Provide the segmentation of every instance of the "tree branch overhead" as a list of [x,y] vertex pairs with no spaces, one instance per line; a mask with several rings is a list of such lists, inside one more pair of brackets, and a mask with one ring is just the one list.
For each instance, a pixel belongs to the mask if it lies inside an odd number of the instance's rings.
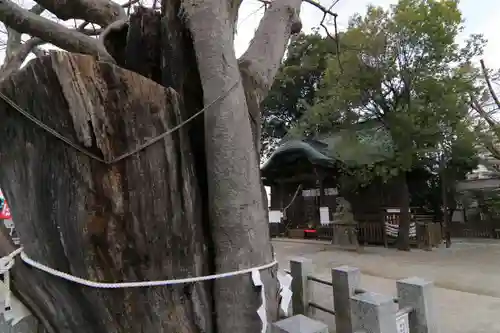
[[81,19],[89,22],[98,24],[104,27],[119,19],[126,18],[126,13],[122,6],[110,0],[36,0],[37,3],[53,13],[58,17],[64,20],[75,19]]
[[46,42],[51,43],[70,52],[83,53],[98,56],[105,61],[114,61],[104,47],[99,41],[79,32],[71,30],[57,23],[29,11],[19,6],[8,0],[0,0],[0,21],[4,22],[6,25],[20,33],[26,33],[39,38]]

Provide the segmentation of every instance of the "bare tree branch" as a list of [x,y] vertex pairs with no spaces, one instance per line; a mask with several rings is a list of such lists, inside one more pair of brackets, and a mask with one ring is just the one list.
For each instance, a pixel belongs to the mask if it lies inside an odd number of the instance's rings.
[[500,101],[497,96],[492,86],[488,71],[486,67],[483,59],[481,59],[480,62],[481,68],[490,94],[498,108],[500,108]]
[[[496,140],[500,139],[500,130],[498,124],[484,109],[472,94],[470,94],[471,108],[476,111],[479,115],[488,125],[488,132],[494,135]],[[486,137],[485,133],[480,131],[476,131],[476,135],[486,149],[496,158],[500,158],[500,151],[495,145],[493,141]],[[487,136],[490,137],[490,135]]]
[[9,61],[5,61],[1,68],[0,73],[0,82],[1,82],[10,76],[14,72],[18,70],[29,54],[31,52],[39,45],[43,44],[43,41],[39,38],[34,37],[29,40],[18,48],[15,54],[11,57],[10,57]]
[[[37,37],[33,37],[23,44],[21,41],[21,33],[7,26],[8,36],[6,58],[3,65],[0,68],[0,82],[8,77],[20,68],[22,64],[31,52],[33,53],[38,57],[45,55],[46,51],[37,47],[46,42]],[[75,30],[89,36],[99,36],[106,30],[101,28],[97,29],[85,29],[91,22],[82,22]],[[31,13],[39,15],[45,10],[41,5],[37,4],[29,10]],[[138,0],[131,0],[121,6],[127,8],[140,1]],[[121,22],[124,20],[118,20]]]
[[331,9],[339,0],[334,1],[329,9],[312,0],[296,0],[287,2],[281,1],[259,0],[266,5],[266,10],[253,39],[250,43],[249,47],[239,60],[239,65],[244,87],[250,118],[252,125],[253,134],[257,152],[260,152],[260,104],[267,94],[270,88],[270,84],[273,80],[278,70],[289,39],[291,35],[300,32],[302,26],[299,16],[300,6],[303,1],[308,3],[321,10],[324,14],[322,24],[328,15],[337,16]]
[[53,13],[58,17],[64,20],[75,19],[79,19],[98,24],[104,27],[117,20],[125,18],[126,16],[125,10],[118,4],[111,0],[35,0],[37,3]]
[[[328,14],[334,16],[338,15],[337,14],[331,11],[332,7],[336,5],[339,1],[340,0],[335,0],[329,9],[320,4],[320,3],[313,0],[304,0],[302,1],[312,5],[323,12],[323,13]],[[274,2],[271,0],[258,0],[263,3],[267,6],[272,4]]]
[[[339,16],[335,13],[331,13],[331,9],[337,4],[339,0],[335,0],[332,4],[328,9],[323,12],[324,13],[322,19],[320,23],[320,25],[324,30],[328,37],[334,41],[335,42],[336,50],[337,55],[336,55],[339,68],[342,73],[343,69],[342,64],[340,58],[339,33],[338,35],[337,16]],[[335,35],[333,37],[330,33],[327,26],[326,27],[325,21],[327,17],[329,14],[333,16],[334,20],[334,31]]]
[[21,33],[26,33],[39,38],[45,42],[53,44],[70,52],[83,53],[98,56],[103,60],[114,62],[113,58],[109,54],[101,43],[97,40],[77,31],[71,30],[57,23],[35,14],[15,4],[8,0],[0,0],[0,20],[7,26]]
[[[22,34],[11,28],[6,25],[8,38],[7,40],[6,55],[5,62],[9,62],[11,57],[15,54],[21,45],[22,39],[21,41]],[[38,15],[42,14],[45,9],[41,6],[37,4],[37,5],[33,6],[29,11],[34,14]]]
[[485,120],[493,131],[495,131],[498,126],[498,123],[494,120],[491,117],[484,109],[481,105],[472,94],[470,94],[471,104],[472,109],[473,109],[479,114],[481,118]]

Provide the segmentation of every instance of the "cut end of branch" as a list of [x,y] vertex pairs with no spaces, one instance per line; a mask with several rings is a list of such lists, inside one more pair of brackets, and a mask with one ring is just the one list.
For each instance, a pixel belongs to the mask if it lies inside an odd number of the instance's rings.
[[290,33],[293,34],[299,34],[302,29],[302,23],[299,14],[298,10],[292,7],[288,7],[291,17],[291,24]]
[[297,34],[301,32],[302,28],[302,23],[299,19],[298,21],[294,21],[291,26],[291,34]]

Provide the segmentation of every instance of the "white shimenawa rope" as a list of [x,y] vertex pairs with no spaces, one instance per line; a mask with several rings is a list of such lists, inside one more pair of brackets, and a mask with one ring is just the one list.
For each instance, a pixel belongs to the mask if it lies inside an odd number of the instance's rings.
[[229,272],[204,276],[192,277],[180,279],[163,280],[128,282],[110,283],[96,282],[73,276],[67,273],[56,270],[40,263],[32,259],[24,252],[21,246],[7,256],[0,258],[0,272],[4,277],[4,281],[7,291],[5,302],[5,309],[10,310],[10,277],[9,270],[13,267],[15,256],[20,255],[22,261],[31,266],[47,273],[72,282],[94,288],[114,289],[121,288],[131,288],[160,286],[191,283],[217,279],[252,273],[252,278],[255,285],[261,287],[262,306],[258,310],[258,314],[262,321],[262,332],[266,332],[267,326],[267,319],[265,315],[265,296],[264,285],[260,280],[260,271],[266,269],[271,268],[279,263],[275,260],[270,263],[250,268]]

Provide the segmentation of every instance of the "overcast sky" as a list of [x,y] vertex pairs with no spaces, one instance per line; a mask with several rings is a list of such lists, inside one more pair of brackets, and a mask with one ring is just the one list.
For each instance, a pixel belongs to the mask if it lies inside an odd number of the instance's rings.
[[[500,31],[500,0],[461,0],[460,10],[462,10],[465,20],[465,26],[464,37],[473,33],[482,33],[488,40],[488,45],[485,51],[484,59],[489,67],[500,68],[500,37],[496,36]],[[240,10],[239,19],[238,32],[236,40],[236,51],[238,56],[243,53],[252,37],[259,21],[263,13],[263,9],[258,10],[262,5],[256,0],[244,0]],[[392,4],[397,3],[397,0],[340,0],[332,11],[339,13],[338,19],[339,31],[346,28],[349,17],[356,13],[365,13],[367,5],[371,4],[382,6],[387,8]],[[301,11],[301,15],[303,26],[303,31],[308,32],[319,24],[322,17],[322,13],[310,4],[303,3]],[[320,3],[326,7],[330,6],[333,0],[320,0]]]

